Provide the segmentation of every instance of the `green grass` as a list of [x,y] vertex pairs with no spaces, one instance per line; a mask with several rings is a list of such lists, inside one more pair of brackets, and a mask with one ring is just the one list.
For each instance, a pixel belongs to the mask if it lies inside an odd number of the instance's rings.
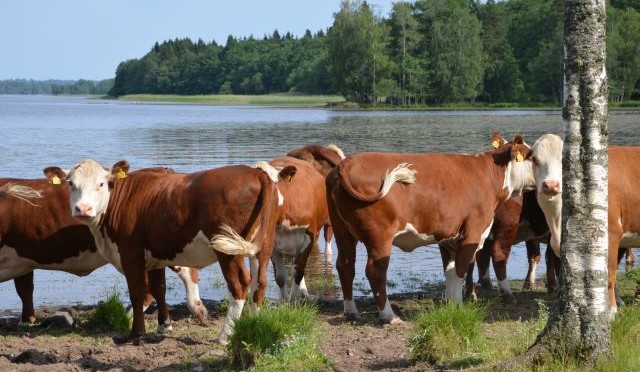
[[264,306],[258,314],[245,313],[236,322],[227,350],[229,358],[234,365],[245,369],[253,365],[257,371],[305,370],[309,371],[324,370],[328,369],[328,361],[319,348],[314,324],[317,313],[317,305],[307,302],[302,303],[282,303],[275,306]]
[[108,332],[112,331],[119,332],[129,332],[131,325],[131,319],[129,316],[120,296],[115,288],[107,295],[106,300],[98,304],[94,312],[88,322],[88,326],[92,328]]
[[487,313],[487,306],[477,303],[466,303],[462,305],[449,301],[437,305],[426,312],[420,313],[415,321],[415,327],[409,341],[409,348],[414,358],[437,364],[447,361],[450,366],[461,367],[472,364],[477,364],[476,357],[478,351],[481,347],[480,326]]
[[136,101],[146,101],[167,102],[190,103],[220,105],[242,105],[275,106],[324,106],[329,103],[334,104],[344,102],[344,98],[340,96],[310,95],[305,95],[286,93],[279,94],[257,95],[170,95],[148,94],[137,94],[127,95],[119,97],[120,100]]

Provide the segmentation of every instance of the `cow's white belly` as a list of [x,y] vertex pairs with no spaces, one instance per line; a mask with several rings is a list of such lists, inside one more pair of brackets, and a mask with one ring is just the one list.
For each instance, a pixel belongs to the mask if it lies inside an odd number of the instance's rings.
[[175,259],[170,260],[164,259],[159,259],[152,256],[150,251],[145,250],[146,269],[148,270],[162,268],[168,266],[187,266],[197,268],[199,269],[217,262],[217,257],[211,243],[201,230],[200,230],[191,243],[187,244],[183,249],[182,252],[176,255]]
[[[305,233],[309,225],[297,226],[292,226],[287,223],[277,225],[276,229],[274,249],[283,255],[288,256],[296,256],[301,252],[309,245],[311,241],[310,237]],[[288,222],[286,219],[284,222]]]
[[397,232],[394,237],[392,244],[397,247],[406,252],[410,252],[414,250],[418,247],[433,244],[437,242],[434,236],[418,232],[412,224],[408,223],[407,224],[404,229]]
[[631,248],[640,247],[640,233],[638,232],[625,232],[622,237],[622,239],[620,243],[620,248]]
[[59,263],[43,264],[28,258],[20,257],[15,248],[5,245],[0,248],[0,282],[13,279],[36,269],[65,271],[80,276],[87,275],[108,262],[97,252],[83,251],[77,256],[69,258]]

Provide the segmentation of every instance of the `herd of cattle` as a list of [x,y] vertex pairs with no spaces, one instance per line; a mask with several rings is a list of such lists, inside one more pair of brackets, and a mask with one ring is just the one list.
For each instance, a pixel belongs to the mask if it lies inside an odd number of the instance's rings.
[[[498,282],[506,300],[515,301],[506,276],[506,264],[512,244],[526,240],[530,266],[525,285],[534,285],[535,268],[540,259],[539,242],[547,242],[547,285],[554,288],[559,266],[562,195],[562,139],[547,133],[530,146],[518,134],[510,142],[493,132],[491,148],[477,154],[421,153],[359,153],[346,157],[337,146],[309,145],[257,166],[234,165],[187,174],[160,167],[130,171],[128,162],[120,161],[107,169],[93,160],[84,160],[65,171],[58,167],[45,168],[43,179],[0,178],[0,282],[13,279],[22,304],[22,322],[35,322],[33,302],[33,269],[61,270],[82,276],[109,262],[126,277],[133,314],[132,330],[126,339],[136,339],[145,332],[143,312],[154,298],[158,306],[158,332],[171,328],[165,296],[165,266],[177,272],[186,287],[187,306],[197,320],[203,323],[209,315],[199,296],[197,269],[218,262],[229,291],[229,307],[218,341],[226,342],[250,292],[255,310],[263,303],[267,282],[267,266],[271,258],[282,299],[309,296],[304,279],[305,265],[322,229],[325,235],[325,258],[331,257],[331,238],[335,237],[338,253],[336,264],[344,298],[345,316],[359,316],[353,297],[357,241],[362,242],[367,250],[366,274],[382,321],[393,323],[401,320],[392,310],[385,290],[392,244],[408,253],[418,247],[438,243],[446,281],[445,298],[461,302],[464,293],[474,297],[473,271],[476,260],[482,285],[490,285],[488,265],[491,258]],[[609,310],[615,313],[617,306],[614,290],[619,251],[640,245],[640,212],[633,208],[640,201],[632,177],[640,172],[640,148],[609,147]],[[293,281],[289,289],[284,257],[293,258]],[[249,258],[249,271],[245,265],[245,257]]]

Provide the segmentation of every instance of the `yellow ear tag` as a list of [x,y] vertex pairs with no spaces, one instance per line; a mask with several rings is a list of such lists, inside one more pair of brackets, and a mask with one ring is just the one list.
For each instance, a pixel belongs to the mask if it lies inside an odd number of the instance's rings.
[[61,184],[61,179],[56,175],[54,175],[51,179],[51,183],[55,185],[57,185]]
[[500,144],[498,140],[494,140],[492,143],[492,145],[494,148],[498,148]]
[[122,169],[119,169],[117,173],[117,178],[119,179],[123,179],[127,177],[127,176],[126,172]]
[[521,152],[519,151],[517,151],[516,156],[516,161],[519,162],[523,162],[524,160],[524,158]]

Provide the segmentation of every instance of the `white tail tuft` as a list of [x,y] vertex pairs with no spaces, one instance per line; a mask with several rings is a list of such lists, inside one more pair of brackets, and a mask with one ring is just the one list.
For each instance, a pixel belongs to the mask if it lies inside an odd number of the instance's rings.
[[329,144],[326,148],[338,154],[342,161],[343,160],[346,158],[343,152],[337,145],[333,144]]
[[214,250],[230,255],[254,255],[258,250],[257,246],[241,237],[235,230],[228,225],[222,224],[220,227],[221,233],[216,235],[211,239],[211,243]]
[[382,199],[389,191],[395,182],[407,184],[411,184],[415,182],[415,175],[417,171],[407,168],[411,165],[406,163],[401,163],[392,170],[386,173],[385,176],[380,194]]
[[0,194],[5,193],[8,195],[13,196],[30,204],[33,206],[38,206],[29,200],[30,199],[43,198],[42,192],[26,186],[18,185],[14,183],[8,183],[0,187]]
[[265,161],[260,161],[253,167],[263,170],[271,179],[274,183],[277,183],[279,178],[278,175],[279,175],[279,171],[267,162]]

